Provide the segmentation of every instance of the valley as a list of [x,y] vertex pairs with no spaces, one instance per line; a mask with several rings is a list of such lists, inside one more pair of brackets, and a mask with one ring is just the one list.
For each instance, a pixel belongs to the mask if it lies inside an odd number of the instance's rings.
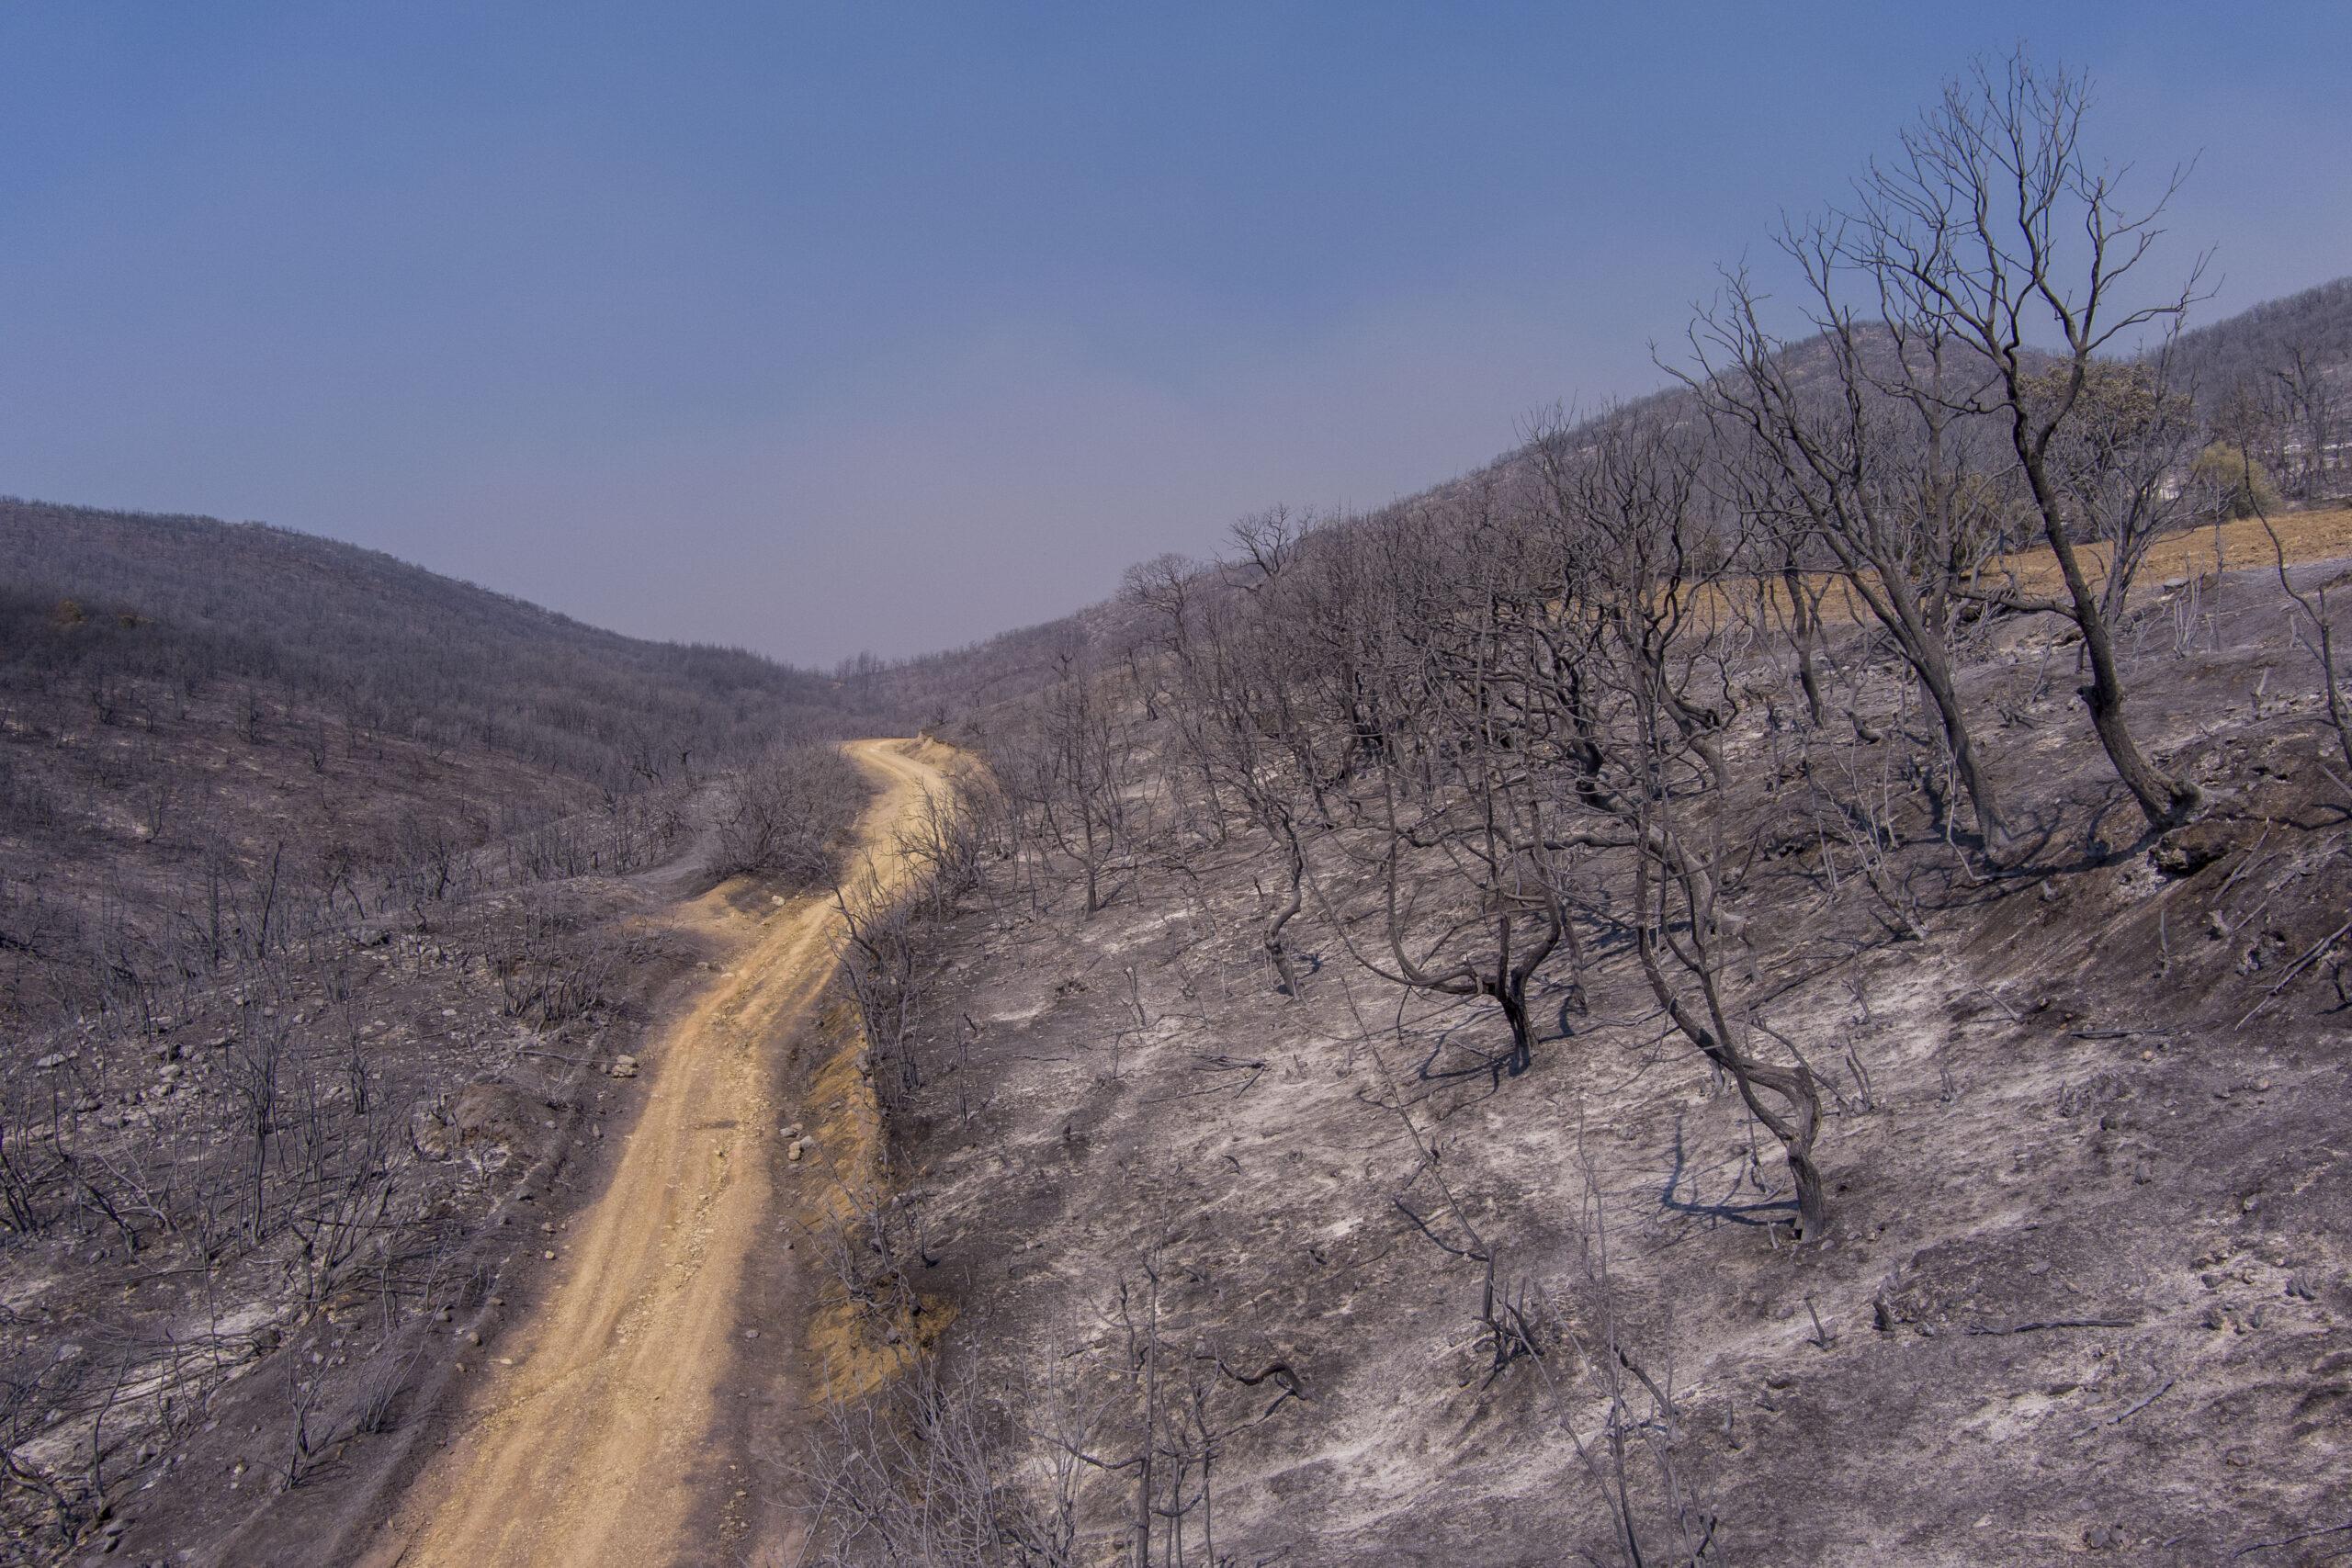
[[[298,527],[0,495],[0,1566],[39,1568],[2313,1568],[2352,1561],[2352,303],[2330,145],[2345,27],[2036,9],[2032,28],[2116,67],[2105,79],[1968,16],[1292,7],[1236,13],[769,7],[566,17],[424,5],[1,17],[0,483],[286,517]],[[1760,81],[1797,85],[1804,116],[1757,113]],[[1922,43],[1962,63],[1915,93]]]

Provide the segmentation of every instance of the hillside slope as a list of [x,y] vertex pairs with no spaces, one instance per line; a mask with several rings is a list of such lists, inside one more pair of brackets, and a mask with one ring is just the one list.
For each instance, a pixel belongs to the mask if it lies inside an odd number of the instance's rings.
[[[13,682],[29,675],[266,683],[334,722],[426,741],[476,745],[614,788],[685,758],[712,765],[765,745],[794,727],[845,733],[849,705],[835,682],[732,649],[650,642],[619,636],[355,546],[264,525],[117,513],[0,499],[0,572]],[[68,599],[97,621],[136,619],[139,637],[39,638],[37,626]]]
[[[2193,392],[2203,416],[2211,423],[2228,412],[2226,437],[2245,442],[2294,501],[2328,505],[2352,494],[2352,279],[2345,277],[2183,333],[2175,348],[2170,374],[2177,387]],[[998,635],[972,645],[891,663],[868,676],[867,692],[931,724],[1036,691],[1051,682],[1063,659],[1102,664],[1118,660],[1143,640],[1142,622],[1124,595],[1114,595],[1064,617]],[[1519,444],[1489,462],[1364,513],[1378,518],[1509,480],[1528,467],[1530,448]],[[1670,383],[1628,405],[1583,421],[1577,429],[1590,432],[1602,419],[1635,410],[1668,424],[1702,423],[1696,398],[1688,388]],[[1794,385],[1826,380],[1828,361],[1821,337],[1798,335],[1779,352]],[[1293,498],[1312,512],[1313,498]]]
[[[629,1110],[628,1055],[698,955],[695,933],[670,928],[671,905],[739,866],[780,895],[823,870],[863,798],[855,772],[831,751],[774,752],[863,726],[833,682],[739,652],[627,639],[352,547],[277,529],[0,502],[0,1562],[50,1562],[147,1547],[201,1557],[250,1519],[331,1519],[397,1465],[449,1383],[451,1363],[494,1324],[505,1270],[537,1248],[514,1210],[551,1216],[596,1179],[606,1119]],[[286,1524],[287,1561],[306,1560],[309,1523]]]
[[[994,1453],[992,1515],[1091,1562],[1149,1530],[1153,1558],[1300,1564],[1705,1562],[1824,1565],[2223,1562],[2322,1562],[2352,1504],[2352,1164],[2346,1164],[2346,795],[2305,658],[2280,636],[2277,581],[2258,567],[2150,591],[2132,665],[2150,744],[2207,789],[2205,820],[2162,839],[2135,838],[2052,660],[2064,641],[2031,620],[2005,628],[1966,672],[1970,700],[2007,713],[2001,775],[2039,847],[2015,874],[1979,877],[1901,768],[1904,682],[1861,637],[1835,647],[1873,744],[1834,777],[1781,709],[1750,707],[1724,746],[1747,855],[1730,914],[1741,1007],[1821,1083],[1827,1236],[1792,1246],[1788,1174],[1731,1084],[1667,1023],[1634,965],[1629,908],[1602,890],[1609,851],[1591,861],[1585,954],[1559,953],[1530,983],[1536,1046],[1522,1072],[1497,1001],[1392,983],[1376,786],[1334,782],[1329,819],[1300,818],[1310,883],[1280,968],[1264,934],[1284,883],[1284,852],[1233,794],[1209,795],[1167,694],[1106,678],[1126,846],[1091,877],[1078,839],[1001,817],[910,988],[924,1023],[900,1060],[882,1058],[905,1179],[897,1263],[952,1321],[946,1359],[903,1394],[945,1452]],[[1406,852],[1414,947],[1490,915],[1435,852]],[[982,1493],[901,1473],[847,1422],[826,1499],[839,1511],[891,1475],[956,1518]],[[1036,732],[999,713],[972,734],[1014,776]],[[843,1535],[844,1560],[899,1538],[876,1513]],[[1849,835],[1835,813],[1860,788],[1871,836]],[[2340,556],[2302,579],[2345,581]]]

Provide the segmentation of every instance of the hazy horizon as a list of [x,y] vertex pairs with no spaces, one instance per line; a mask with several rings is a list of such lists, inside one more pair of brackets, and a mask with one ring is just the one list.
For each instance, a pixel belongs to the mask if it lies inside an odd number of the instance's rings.
[[0,18],[0,491],[49,501],[257,520],[360,543],[625,633],[740,644],[806,664],[954,646],[1102,598],[1133,559],[1212,547],[1231,517],[1266,505],[1376,504],[1487,460],[1533,407],[1643,392],[1717,265],[1763,253],[1778,216],[1827,200],[1971,55],[2030,45],[2097,78],[2098,149],[2139,158],[2148,179],[2197,158],[2154,266],[2169,277],[2211,248],[2215,292],[2195,324],[2352,271],[2352,175],[2323,152],[2352,138],[2340,76],[2352,16],[2293,6],[2211,9],[2001,5],[1894,17],[1855,5],[1785,16],[1723,6],[1655,18],[1602,7],[1280,6],[1109,15],[1095,10],[712,6],[687,22],[616,6],[567,7],[559,24],[514,9],[238,5],[172,12],[26,6]]

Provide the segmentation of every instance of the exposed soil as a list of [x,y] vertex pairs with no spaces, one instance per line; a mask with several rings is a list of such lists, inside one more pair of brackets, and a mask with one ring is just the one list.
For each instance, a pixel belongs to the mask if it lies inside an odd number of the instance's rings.
[[[2153,541],[2134,575],[2142,597],[2155,587],[2168,593],[2211,582],[2215,574],[2274,569],[2281,552],[2290,565],[2339,559],[2352,552],[2352,509],[2337,508],[2282,513],[2267,519],[2248,517],[2180,530]],[[2047,546],[2038,546],[1992,562],[1986,578],[2027,596],[2061,596],[2065,592],[2056,561]],[[1821,591],[1823,614],[1832,624],[1868,625],[1871,613],[1849,584],[1830,575],[1814,578],[1813,586]],[[2087,542],[2077,552],[2088,580],[2096,586],[2105,580],[2109,549],[2103,543]]]
[[[776,1279],[792,1241],[788,1214],[808,1199],[779,1190],[780,1171],[805,1166],[804,1184],[823,1181],[825,1141],[842,1115],[819,1122],[800,1161],[787,1161],[784,1127],[810,1119],[783,1087],[800,1054],[791,1045],[830,976],[838,916],[829,897],[747,908],[732,884],[690,904],[683,921],[709,943],[722,968],[649,1053],[646,1104],[601,1196],[548,1241],[544,1298],[483,1356],[466,1421],[398,1506],[362,1561],[378,1564],[563,1564],[747,1560],[781,1548],[789,1516],[758,1514],[714,1467],[714,1427],[739,1420],[747,1399],[782,1411],[798,1337],[776,1321],[795,1294]],[[900,874],[895,840],[900,822],[944,781],[935,766],[904,742],[864,741],[850,750],[884,791],[860,824],[861,842],[886,884]],[[826,1111],[854,1089],[817,1077]]]

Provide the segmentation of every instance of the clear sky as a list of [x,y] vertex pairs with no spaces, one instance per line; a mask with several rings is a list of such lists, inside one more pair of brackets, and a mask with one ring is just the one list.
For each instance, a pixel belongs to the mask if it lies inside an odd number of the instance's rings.
[[564,4],[15,1],[0,8],[0,493],[268,521],[354,540],[633,633],[733,642],[808,662],[956,644],[1102,597],[1132,559],[1211,547],[1232,516],[1268,504],[1375,504],[1487,460],[1536,406],[1649,389],[1651,341],[1674,341],[1717,264],[1759,250],[1781,209],[1817,206],[1973,55],[2017,44],[2096,73],[2102,147],[2155,169],[2201,158],[2173,223],[2175,266],[2212,247],[2219,291],[2203,320],[2352,271],[2352,7],[2338,4]]

